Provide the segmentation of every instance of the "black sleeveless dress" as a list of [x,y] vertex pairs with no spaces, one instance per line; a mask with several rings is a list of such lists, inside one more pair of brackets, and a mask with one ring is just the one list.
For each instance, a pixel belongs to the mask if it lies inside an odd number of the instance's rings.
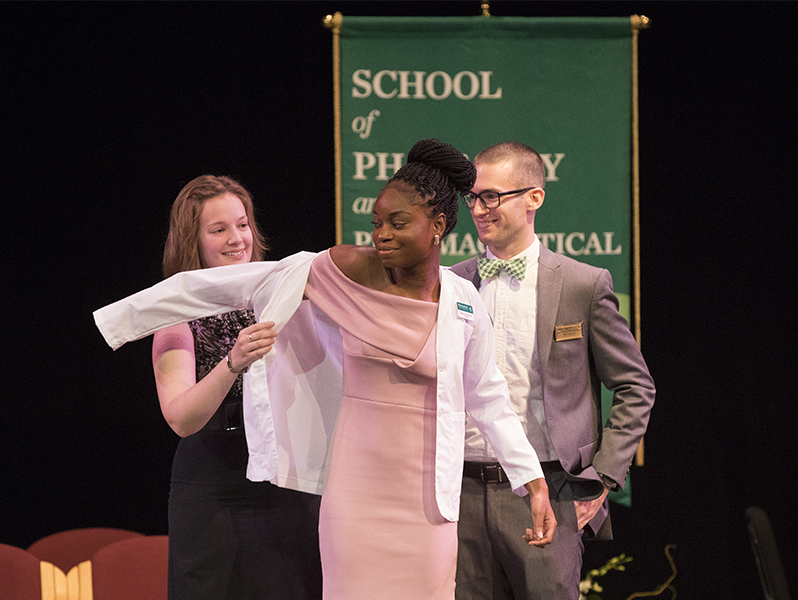
[[[240,375],[218,410],[202,430],[180,440],[173,462],[169,503],[169,600],[277,599],[298,600],[321,599],[321,568],[319,555],[318,520],[320,497],[277,487],[267,482],[253,482],[246,479],[247,449],[242,416],[242,379]],[[251,311],[242,310],[189,322],[195,341],[197,382],[224,359],[241,329],[255,322]]]

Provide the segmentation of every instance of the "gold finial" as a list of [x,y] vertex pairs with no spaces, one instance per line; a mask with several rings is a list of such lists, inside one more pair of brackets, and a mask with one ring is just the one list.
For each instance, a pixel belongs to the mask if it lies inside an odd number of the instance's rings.
[[339,31],[342,24],[343,15],[339,12],[337,12],[332,15],[327,15],[324,17],[322,22],[324,26],[335,31]]
[[486,0],[481,3],[482,16],[486,17],[490,17],[490,6],[489,1]]
[[650,26],[650,19],[643,15],[632,15],[631,19],[633,29],[637,31],[644,29],[648,29]]

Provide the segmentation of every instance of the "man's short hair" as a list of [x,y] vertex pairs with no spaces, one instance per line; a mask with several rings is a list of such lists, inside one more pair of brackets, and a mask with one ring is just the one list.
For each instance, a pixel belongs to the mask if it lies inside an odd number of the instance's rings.
[[514,184],[521,188],[532,185],[545,188],[545,166],[539,153],[532,148],[519,142],[510,141],[494,144],[484,149],[475,156],[473,164],[494,164],[505,161],[513,161]]

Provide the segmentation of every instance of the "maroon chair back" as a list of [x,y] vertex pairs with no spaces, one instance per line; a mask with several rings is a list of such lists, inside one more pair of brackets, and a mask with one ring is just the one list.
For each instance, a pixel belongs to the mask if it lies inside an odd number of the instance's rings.
[[41,600],[42,595],[39,559],[24,549],[0,543],[0,597],[16,600]]
[[40,560],[49,562],[56,566],[66,574],[73,567],[86,560],[90,560],[95,553],[100,549],[119,540],[137,537],[146,537],[142,533],[128,530],[112,528],[80,528],[55,533],[40,539],[29,546],[27,550]]
[[168,535],[130,538],[116,542],[101,549],[91,559],[93,600],[167,600],[168,550]]

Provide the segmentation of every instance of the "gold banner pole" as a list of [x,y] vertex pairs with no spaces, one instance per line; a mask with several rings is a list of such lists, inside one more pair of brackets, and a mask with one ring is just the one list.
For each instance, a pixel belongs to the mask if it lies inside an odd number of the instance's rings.
[[[641,345],[641,298],[640,281],[641,277],[640,258],[640,197],[639,174],[639,109],[638,86],[638,38],[639,30],[650,27],[650,21],[646,16],[631,15],[632,31],[632,197],[633,201],[632,212],[633,244],[633,300],[634,334],[639,346]],[[640,442],[635,455],[635,466],[644,466],[644,437]]]
[[326,27],[332,30],[333,38],[333,57],[334,111],[334,153],[335,175],[335,210],[336,244],[342,244],[343,240],[342,225],[342,161],[341,138],[341,85],[340,62],[340,31],[343,19],[342,13],[337,12],[333,15],[328,15],[324,18],[323,22]]

